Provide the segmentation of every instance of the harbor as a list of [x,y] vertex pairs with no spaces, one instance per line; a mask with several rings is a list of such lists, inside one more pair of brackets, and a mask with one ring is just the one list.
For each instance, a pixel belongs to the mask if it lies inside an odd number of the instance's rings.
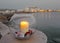
[[[36,29],[43,32],[48,38],[47,42],[52,42],[50,43],[56,42],[54,41],[59,42],[60,42],[60,41],[57,41],[60,39],[56,39],[55,41],[53,40],[55,37],[59,38],[60,37],[58,32],[60,32],[59,29],[60,31],[60,26],[58,25],[60,25],[59,21],[60,23],[59,17],[60,19],[60,13],[58,12],[42,12],[38,13],[16,13],[17,14],[33,14],[35,18],[37,23],[36,24],[34,27]],[[12,15],[16,14],[14,13],[12,14],[8,13],[10,14],[0,14],[0,22],[5,23],[3,24],[7,24],[10,19],[12,16]],[[57,29],[57,30],[56,31],[56,29]],[[54,30],[54,31],[53,32],[53,30]],[[53,38],[52,39],[52,37],[53,37]],[[2,41],[2,43],[3,43],[3,42]]]
[[27,7],[29,8],[19,9],[0,9],[0,14],[7,14],[18,13],[34,13],[45,12],[60,12],[60,10],[48,9],[42,9],[35,7]]
[[60,3],[59,5],[60,1],[60,0],[0,0],[0,43],[60,43]]

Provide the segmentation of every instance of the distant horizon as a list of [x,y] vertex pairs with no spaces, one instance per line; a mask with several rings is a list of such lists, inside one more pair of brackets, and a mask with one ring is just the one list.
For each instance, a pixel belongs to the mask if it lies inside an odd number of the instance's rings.
[[[21,9],[20,10],[27,8],[29,7],[24,7],[26,8],[21,8],[18,9],[14,8],[0,8],[0,10],[10,10],[8,9],[13,10],[17,10]],[[44,9],[45,8],[41,8],[41,10],[48,10],[48,8]],[[53,10],[60,10],[60,9],[50,9]],[[39,9],[40,9],[40,8],[39,7]]]
[[35,6],[42,9],[60,9],[60,0],[0,0],[0,9],[23,9],[29,7]]

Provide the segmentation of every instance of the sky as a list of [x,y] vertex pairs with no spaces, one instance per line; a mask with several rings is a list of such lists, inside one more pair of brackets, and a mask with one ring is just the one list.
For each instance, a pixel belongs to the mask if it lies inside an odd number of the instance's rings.
[[10,9],[23,9],[23,8],[35,6],[43,9],[60,9],[60,0],[0,0],[0,9],[4,8],[5,10],[5,8]]

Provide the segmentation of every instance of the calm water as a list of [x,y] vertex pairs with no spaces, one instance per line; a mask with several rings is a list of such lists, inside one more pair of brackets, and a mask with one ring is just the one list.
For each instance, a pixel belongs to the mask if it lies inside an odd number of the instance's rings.
[[[51,12],[47,13],[36,13],[34,14],[36,21],[36,29],[37,29],[45,33],[47,36],[50,43],[58,43],[59,42],[60,43],[60,13],[58,12]],[[58,41],[57,42],[57,40],[58,40]]]

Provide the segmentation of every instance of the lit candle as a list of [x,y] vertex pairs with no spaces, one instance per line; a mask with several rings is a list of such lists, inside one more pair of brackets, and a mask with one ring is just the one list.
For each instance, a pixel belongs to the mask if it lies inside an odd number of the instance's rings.
[[20,31],[24,33],[24,35],[27,31],[28,33],[29,27],[29,22],[27,21],[21,21],[20,24]]

